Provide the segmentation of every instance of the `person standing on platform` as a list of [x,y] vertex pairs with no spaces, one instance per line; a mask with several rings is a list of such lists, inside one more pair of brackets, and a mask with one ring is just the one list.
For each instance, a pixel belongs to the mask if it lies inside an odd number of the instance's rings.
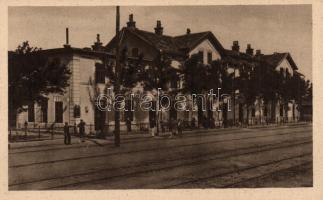
[[85,130],[85,123],[81,118],[79,125],[78,124],[79,130],[80,141],[84,142]]
[[179,136],[181,137],[182,135],[182,128],[183,124],[181,119],[178,119],[177,124],[177,131]]
[[67,145],[71,144],[71,136],[69,130],[69,126],[67,122],[65,122],[64,129],[64,144]]

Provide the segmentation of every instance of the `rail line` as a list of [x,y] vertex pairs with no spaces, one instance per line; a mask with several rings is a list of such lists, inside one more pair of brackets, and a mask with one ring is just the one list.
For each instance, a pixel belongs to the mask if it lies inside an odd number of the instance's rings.
[[[214,178],[216,178],[232,174],[233,173],[240,173],[249,170],[258,168],[263,166],[270,165],[285,161],[297,158],[301,158],[307,156],[312,156],[312,153],[305,153],[307,154],[303,154],[286,158],[281,159],[264,163],[263,163],[259,165],[252,166],[237,170],[232,170],[227,172],[214,175],[206,177],[200,178],[196,178],[198,179],[188,181],[184,181],[180,183],[167,186],[162,188],[164,189],[175,187],[179,187],[178,186],[187,184],[194,183],[209,179]],[[310,162],[306,162],[304,163],[308,163]]]
[[311,161],[307,161],[309,162],[300,163],[302,164],[292,166],[287,168],[285,168],[271,172],[262,174],[261,175],[246,179],[244,179],[240,181],[224,185],[222,188],[231,188],[239,184],[244,183],[258,179],[267,177],[271,175],[283,172],[294,169],[300,167],[310,165],[314,163]]
[[214,144],[224,142],[236,141],[252,139],[269,137],[276,136],[286,135],[298,133],[302,133],[305,131],[301,130],[303,131],[288,132],[284,133],[272,134],[257,136],[242,137],[238,138],[230,139],[219,140],[204,142],[186,144],[169,146],[167,147],[157,147],[141,149],[137,150],[133,150],[121,152],[116,152],[100,154],[86,156],[76,157],[64,159],[60,159],[48,161],[29,163],[25,164],[21,164],[9,166],[9,168],[15,168],[31,166],[33,165],[50,164],[61,162],[72,161],[86,159],[90,159],[102,157],[107,157],[115,155],[127,154],[143,152],[159,150],[164,150],[162,149],[168,150],[173,149],[177,149],[181,147],[194,146],[201,145]]
[[[160,168],[155,168],[147,170],[141,170],[129,173],[119,175],[111,176],[106,176],[102,178],[88,180],[70,184],[60,185],[59,186],[46,188],[47,189],[55,189],[69,186],[73,186],[81,184],[88,183],[95,181],[100,181],[117,178],[124,177],[131,177],[135,175],[146,173],[159,171],[168,170],[179,167],[192,165],[196,165],[201,164],[201,157],[206,157],[215,153],[219,153],[223,154],[233,152],[239,152],[242,150],[249,150],[256,149],[255,151],[251,151],[247,152],[234,154],[230,155],[224,155],[214,158],[208,159],[204,159],[203,162],[208,162],[216,160],[221,160],[226,159],[231,157],[235,157],[253,154],[263,152],[293,147],[295,146],[311,144],[313,140],[305,141],[304,143],[304,139],[296,142],[291,144],[269,148],[267,147],[278,145],[287,142],[281,142],[272,144],[262,145],[260,148],[258,144],[251,147],[246,147],[238,149],[234,149],[220,152],[212,152],[208,154],[200,155],[196,155],[193,159],[199,158],[199,160],[186,163],[182,163],[174,165],[164,167]],[[184,158],[176,158],[160,160],[146,164],[142,164],[123,167],[114,168],[110,168],[100,169],[100,175],[103,169],[105,171],[127,169],[131,168],[147,166],[155,165],[159,163],[171,162],[175,161],[188,160],[192,159],[192,157],[188,158],[186,157]],[[60,177],[56,177],[38,180],[28,182],[13,184],[9,185],[9,187],[19,186],[34,183],[45,181],[58,179],[69,178],[77,176],[83,176],[98,173],[97,171],[93,172],[80,173],[68,176]]]

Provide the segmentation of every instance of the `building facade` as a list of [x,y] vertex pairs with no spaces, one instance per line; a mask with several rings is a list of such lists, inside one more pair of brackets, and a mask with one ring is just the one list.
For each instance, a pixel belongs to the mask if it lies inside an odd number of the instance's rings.
[[[37,104],[26,106],[26,111],[18,114],[16,124],[17,127],[22,127],[25,122],[30,126],[63,126],[63,123],[67,122],[71,125],[78,124],[81,118],[88,124],[86,133],[94,133],[99,130],[103,120],[105,130],[109,131],[113,131],[114,127],[114,111],[109,111],[103,112],[97,109],[96,103],[96,99],[99,94],[107,94],[107,88],[113,88],[113,84],[110,83],[104,71],[97,64],[103,64],[104,58],[109,60],[108,66],[115,66],[116,38],[112,38],[110,42],[103,46],[98,35],[97,40],[91,48],[85,48],[81,49],[71,47],[67,42],[63,48],[43,50],[49,60],[54,59],[60,59],[62,63],[66,64],[72,73],[70,79],[70,83],[64,95],[53,94],[49,94],[47,103],[40,105]],[[238,41],[234,41],[231,50],[225,49],[217,39],[212,32],[191,33],[190,29],[178,36],[169,36],[164,34],[164,29],[162,26],[161,21],[157,21],[156,26],[152,32],[141,30],[137,28],[132,13],[126,26],[120,30],[120,50],[127,51],[129,61],[143,57],[145,67],[153,66],[157,57],[161,52],[169,57],[172,61],[172,67],[179,69],[178,72],[179,79],[175,85],[177,90],[181,90],[183,79],[180,68],[186,59],[195,54],[199,55],[203,64],[207,65],[213,61],[236,55],[247,58],[257,56],[271,63],[278,72],[293,74],[297,67],[289,53],[275,53],[271,55],[262,55],[259,50],[255,55],[249,44],[245,52],[241,52]],[[228,119],[241,122],[245,119],[249,119],[251,123],[255,121],[263,122],[270,113],[274,112],[277,121],[281,121],[285,115],[282,110],[287,110],[288,121],[298,119],[299,113],[294,102],[288,103],[288,109],[283,109],[279,101],[276,103],[274,111],[264,105],[262,99],[257,99],[251,109],[248,113],[245,107],[238,102],[239,91],[235,91],[235,101],[230,100],[232,111],[228,113]],[[132,130],[144,130],[148,129],[151,116],[149,111],[136,110],[130,113],[126,111],[121,113],[121,130],[127,130],[126,122],[130,115]],[[193,111],[178,111],[176,117],[190,122],[193,118],[197,119],[197,108]],[[163,111],[157,115],[158,121],[171,121],[169,111]],[[223,112],[213,112],[213,118],[217,125],[221,125],[223,118]],[[139,84],[133,91],[135,93],[145,93]],[[191,108],[196,107],[192,100],[188,97],[187,106]],[[236,74],[235,76],[239,77],[239,71],[229,66],[228,70]],[[213,105],[219,107],[219,101]],[[245,116],[249,113],[250,116]]]

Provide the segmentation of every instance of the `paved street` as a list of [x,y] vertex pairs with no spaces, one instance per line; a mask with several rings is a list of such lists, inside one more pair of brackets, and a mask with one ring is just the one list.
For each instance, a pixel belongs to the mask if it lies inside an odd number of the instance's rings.
[[165,188],[215,188],[238,187],[289,187],[312,186],[312,124],[293,124],[280,126],[249,128],[234,128],[185,132],[183,136],[170,138],[166,136],[157,137],[153,138],[146,134],[139,134],[131,136],[121,136],[122,142],[119,148],[114,147],[112,137],[105,140],[88,140],[84,143],[79,143],[78,139],[73,138],[72,145],[64,146],[62,139],[44,141],[10,144],[9,155],[9,190],[78,189],[126,189]]

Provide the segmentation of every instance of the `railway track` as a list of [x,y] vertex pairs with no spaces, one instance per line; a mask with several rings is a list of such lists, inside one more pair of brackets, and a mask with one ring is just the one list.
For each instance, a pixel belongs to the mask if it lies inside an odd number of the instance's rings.
[[[86,159],[91,159],[95,158],[106,157],[116,155],[128,154],[144,152],[157,151],[168,151],[173,149],[177,149],[183,147],[214,144],[226,142],[237,141],[254,139],[285,135],[295,134],[304,132],[304,130],[299,131],[289,132],[275,134],[271,134],[255,136],[240,137],[231,139],[226,139],[203,142],[184,144],[179,145],[177,144],[172,146],[162,147],[145,148],[137,150],[129,150],[122,152],[115,152],[99,154],[86,156],[76,157],[65,159],[59,159],[55,160],[38,162],[23,164],[13,165],[9,165],[9,168],[17,168],[30,166],[34,165],[51,164],[62,162],[72,161]],[[185,139],[183,138],[177,138],[180,139]]]
[[[282,162],[295,159],[312,156],[312,153],[305,153],[307,154],[303,154],[289,157],[268,162],[253,166],[247,167],[218,174],[201,178],[196,178],[198,179],[188,181],[184,181],[180,183],[172,185],[168,185],[168,186],[163,188],[163,189],[176,188],[182,188],[181,185],[185,188],[184,185],[200,182],[210,179],[219,178],[221,177],[230,175],[234,173],[242,173],[248,170],[252,170],[258,168],[270,165],[273,165]],[[220,187],[223,188],[228,188],[232,187],[236,184],[237,184],[241,183],[245,181],[249,181],[253,179],[262,177],[266,176],[270,174],[277,173],[287,169],[312,163],[312,161],[307,161],[300,164],[295,166],[295,165],[288,168],[280,169],[282,170],[277,170],[273,172],[261,174],[261,175],[244,180],[232,183],[222,186]]]
[[248,182],[255,181],[255,180],[264,178],[277,174],[289,171],[293,171],[297,168],[306,166],[310,166],[311,167],[313,163],[312,161],[307,161],[309,162],[304,162],[300,164],[289,167],[274,171],[274,172],[265,173],[258,176],[256,176],[239,181],[228,184],[222,186],[222,188],[228,188],[237,187],[237,186]]
[[[262,145],[261,146],[257,145],[250,147],[229,150],[224,152],[211,152],[205,155],[196,155],[192,158],[182,157],[184,158],[173,158],[155,161],[150,162],[133,166],[127,166],[123,168],[107,168],[98,170],[101,176],[103,171],[109,171],[130,169],[137,168],[148,168],[145,170],[134,171],[130,173],[121,174],[113,176],[106,176],[98,178],[90,179],[82,181],[75,183],[63,184],[53,187],[46,187],[41,189],[57,189],[67,187],[76,186],[81,184],[90,183],[94,181],[98,181],[111,180],[118,178],[124,178],[134,176],[141,174],[152,172],[166,171],[174,168],[191,165],[199,165],[199,164],[216,160],[227,159],[231,157],[243,156],[263,152],[276,150],[281,149],[289,148],[301,145],[307,145],[312,143],[311,137],[307,137],[305,141],[305,137],[297,141],[287,141]],[[65,179],[76,177],[88,176],[98,173],[97,171],[93,172],[89,172],[85,173],[74,174],[70,176],[58,177],[27,182],[8,185],[10,189],[18,188],[22,188],[31,184],[35,184],[48,181],[52,181],[56,180]],[[160,164],[167,164],[170,166],[159,167]],[[177,162],[182,161],[178,164],[171,164],[171,162]],[[189,161],[193,159],[197,159],[198,160]],[[186,160],[190,162],[182,162]],[[208,158],[209,155],[212,158]]]

